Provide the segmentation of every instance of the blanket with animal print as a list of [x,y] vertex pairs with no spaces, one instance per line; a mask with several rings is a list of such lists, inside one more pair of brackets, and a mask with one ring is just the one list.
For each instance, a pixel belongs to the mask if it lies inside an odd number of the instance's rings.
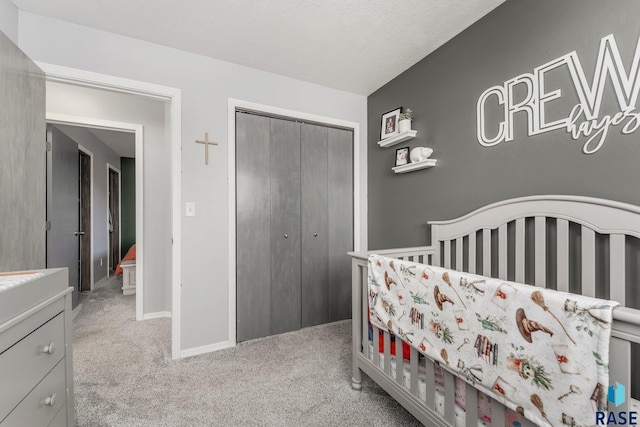
[[460,272],[453,270],[375,255],[370,255],[368,281],[370,317],[373,324],[400,337],[421,352],[473,386],[539,425],[594,425],[596,411],[606,408],[607,399],[609,348],[613,307],[618,303]]

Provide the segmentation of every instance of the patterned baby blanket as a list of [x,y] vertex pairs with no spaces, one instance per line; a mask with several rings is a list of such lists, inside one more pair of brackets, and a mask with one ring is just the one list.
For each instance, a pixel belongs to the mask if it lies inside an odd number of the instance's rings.
[[618,303],[511,282],[371,254],[369,258],[368,281],[370,317],[373,324],[400,337],[425,355],[485,393],[539,425],[594,425],[596,411],[606,409],[606,392],[609,379],[608,369],[612,311]]

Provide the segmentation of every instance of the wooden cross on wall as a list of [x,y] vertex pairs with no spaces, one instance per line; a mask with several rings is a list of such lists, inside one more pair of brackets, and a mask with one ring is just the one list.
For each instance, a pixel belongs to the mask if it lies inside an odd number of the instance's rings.
[[204,141],[200,140],[196,140],[196,143],[200,143],[205,145],[205,164],[208,165],[208,149],[209,145],[218,145],[218,143],[217,142],[209,141],[208,138],[208,132],[205,132],[205,137]]

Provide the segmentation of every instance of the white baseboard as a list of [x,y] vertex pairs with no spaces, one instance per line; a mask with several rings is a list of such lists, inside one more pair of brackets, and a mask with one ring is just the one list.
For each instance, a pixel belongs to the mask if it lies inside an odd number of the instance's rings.
[[171,312],[167,311],[161,311],[159,312],[147,313],[143,315],[143,319],[141,320],[147,320],[159,318],[171,318],[172,316]]
[[216,343],[214,344],[182,350],[180,353],[180,358],[190,357],[211,352],[222,350],[228,348],[234,347],[235,346],[227,341]]

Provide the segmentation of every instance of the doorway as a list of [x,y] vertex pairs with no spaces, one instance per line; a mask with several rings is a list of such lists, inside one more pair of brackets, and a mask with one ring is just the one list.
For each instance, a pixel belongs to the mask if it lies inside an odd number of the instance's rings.
[[108,267],[108,277],[114,274],[116,268],[121,259],[120,253],[121,231],[120,232],[121,204],[120,193],[121,188],[120,171],[109,164],[108,169],[108,237],[109,245],[108,252],[109,256]]
[[[119,113],[134,111],[131,105],[126,105],[108,116],[103,108],[96,108],[95,100],[80,96],[72,103],[68,102],[69,97],[63,96],[57,104],[55,109],[48,109],[52,104],[52,99],[49,95],[49,84],[61,84],[68,88],[79,88],[94,89],[102,93],[107,93],[114,97],[118,93],[130,95],[140,100],[159,100],[165,102],[164,116],[166,120],[164,135],[168,144],[166,154],[167,164],[162,175],[171,189],[170,197],[163,198],[170,204],[163,212],[167,218],[168,224],[161,228],[171,235],[167,240],[171,247],[151,244],[146,246],[151,250],[161,251],[167,259],[163,263],[167,272],[146,270],[156,275],[161,275],[168,283],[170,289],[162,290],[162,294],[167,296],[166,312],[143,310],[143,306],[154,302],[153,295],[148,298],[144,298],[142,273],[145,269],[141,265],[147,255],[142,253],[142,247],[137,247],[136,290],[136,320],[164,316],[171,317],[171,346],[172,358],[177,359],[185,356],[181,349],[181,234],[181,214],[180,203],[181,181],[181,93],[179,89],[44,63],[39,63],[40,68],[47,74],[47,98],[48,108],[47,118],[60,120],[67,123],[83,123],[87,126],[133,132],[136,139],[136,158],[141,159],[136,164],[136,224],[141,224],[143,216],[142,202],[143,178],[143,129],[141,125],[120,121],[126,117]],[[135,226],[136,241],[142,243],[146,238],[155,236],[144,232],[143,228]],[[90,119],[86,118],[88,111],[94,111],[94,117]],[[160,262],[152,257],[153,262]],[[136,99],[132,104],[138,104]],[[159,289],[155,286],[156,294]],[[145,174],[149,173],[145,167]]]

